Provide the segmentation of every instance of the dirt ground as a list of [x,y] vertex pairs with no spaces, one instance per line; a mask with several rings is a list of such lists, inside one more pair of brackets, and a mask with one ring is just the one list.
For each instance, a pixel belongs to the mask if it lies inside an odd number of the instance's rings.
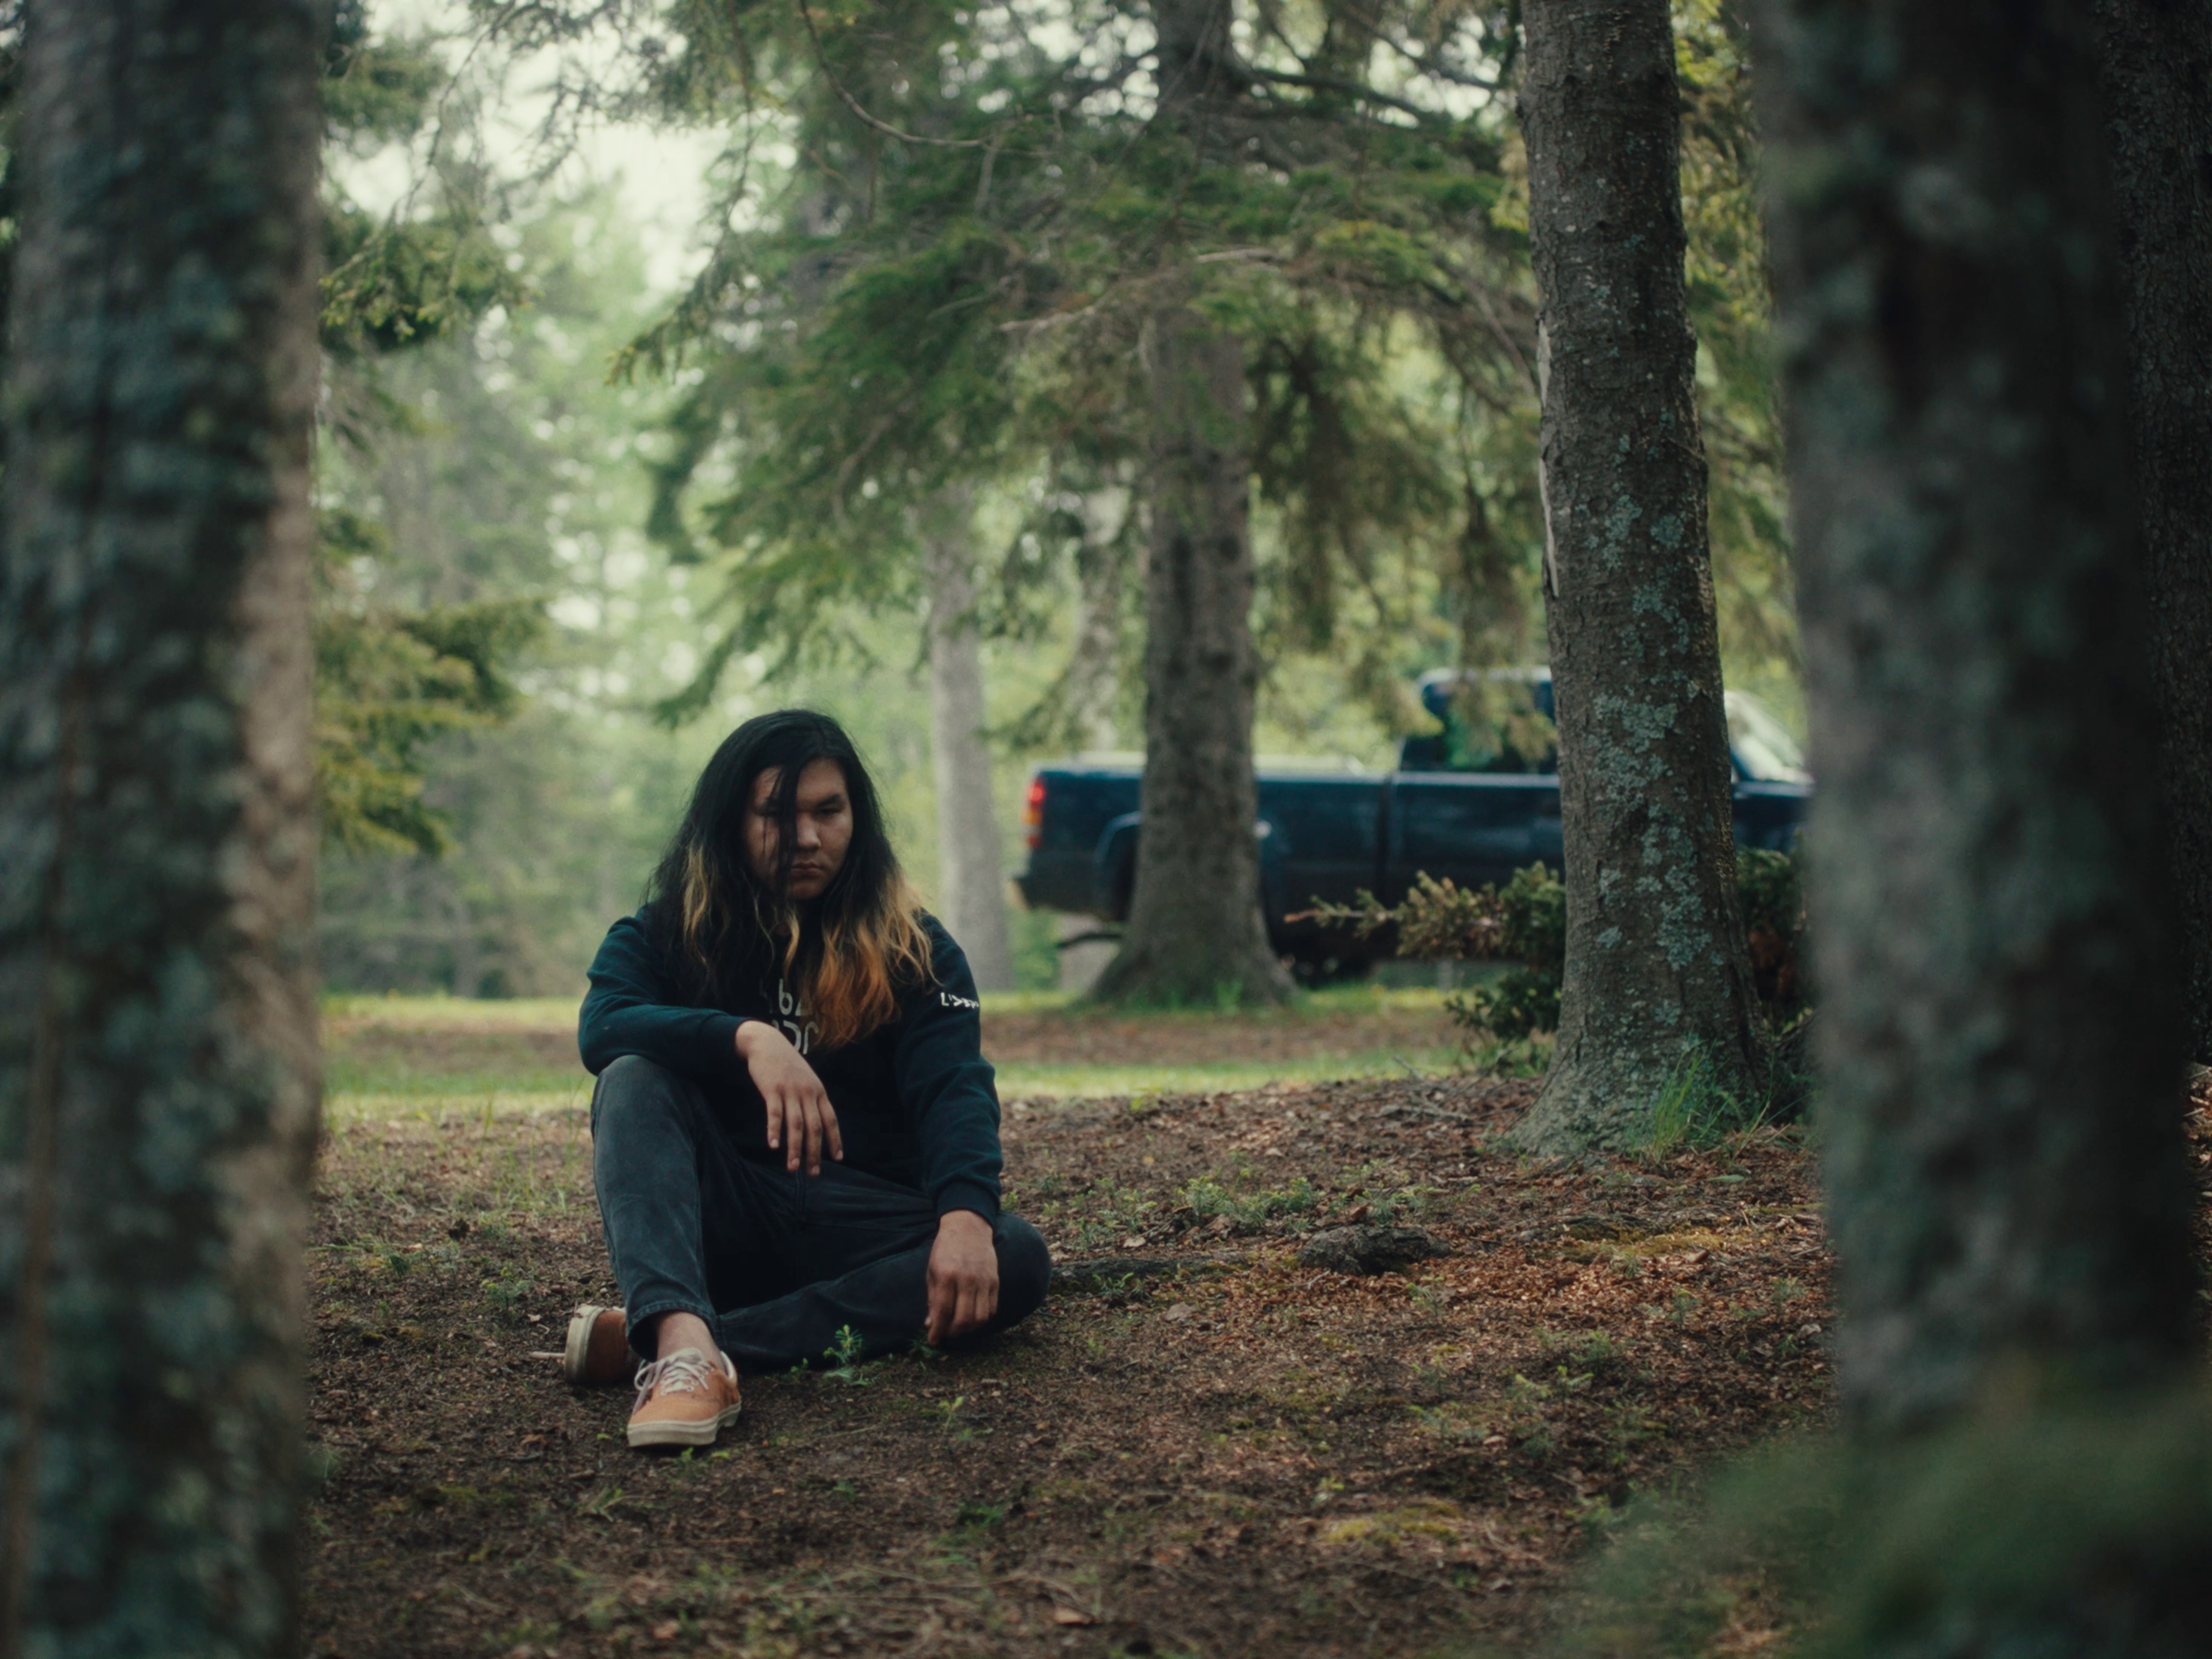
[[[1008,1104],[1009,1204],[1037,1222],[1071,1273],[1031,1322],[981,1351],[746,1380],[746,1414],[711,1455],[641,1455],[623,1445],[627,1391],[569,1389],[549,1357],[575,1302],[613,1299],[592,1196],[584,1112],[337,1119],[326,1148],[313,1267],[314,1455],[325,1477],[311,1518],[309,1650],[322,1656],[719,1654],[1325,1655],[1525,1646],[1564,1571],[1637,1491],[1675,1485],[1725,1451],[1826,1410],[1826,1261],[1803,1150],[1789,1132],[1764,1132],[1736,1146],[1582,1170],[1525,1164],[1496,1139],[1527,1104],[1530,1085],[1462,1079],[1277,1088],[1234,1095]],[[1425,1228],[1452,1254],[1370,1279],[1299,1265],[1302,1235],[1352,1218]]]

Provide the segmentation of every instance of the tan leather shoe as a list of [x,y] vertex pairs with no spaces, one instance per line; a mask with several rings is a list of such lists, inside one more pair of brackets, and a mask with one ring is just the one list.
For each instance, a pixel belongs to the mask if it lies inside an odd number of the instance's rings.
[[605,1386],[630,1381],[641,1361],[627,1342],[625,1313],[622,1308],[587,1304],[579,1307],[568,1322],[562,1360],[563,1376],[571,1385]]
[[638,1374],[636,1401],[628,1425],[628,1443],[633,1448],[666,1446],[702,1446],[712,1444],[722,1427],[739,1416],[739,1382],[733,1364],[725,1356],[709,1357],[689,1347],[665,1356],[645,1366]]

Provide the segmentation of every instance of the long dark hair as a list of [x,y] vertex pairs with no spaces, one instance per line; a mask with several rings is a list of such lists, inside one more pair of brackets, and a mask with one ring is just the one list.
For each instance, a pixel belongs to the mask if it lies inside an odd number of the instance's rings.
[[[724,740],[702,773],[687,810],[650,881],[647,895],[654,936],[702,1001],[719,1000],[722,970],[731,957],[775,963],[795,987],[821,1041],[832,1048],[866,1037],[896,1015],[898,994],[930,975],[931,951],[916,896],[904,878],[885,830],[876,788],[849,736],[833,717],[807,709],[783,709],[748,720]],[[796,797],[802,772],[817,759],[835,762],[842,771],[854,826],[844,861],[822,895],[801,908],[787,896],[796,847]],[[770,882],[754,875],[747,852],[746,817],[758,778],[771,769],[779,775],[770,803],[780,826],[777,867]]]

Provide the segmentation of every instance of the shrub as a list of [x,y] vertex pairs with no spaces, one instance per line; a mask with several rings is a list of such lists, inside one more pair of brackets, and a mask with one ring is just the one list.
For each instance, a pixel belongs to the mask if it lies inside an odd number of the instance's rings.
[[1740,849],[1737,855],[1738,890],[1747,935],[1747,943],[1760,997],[1771,1022],[1779,1028],[1793,1023],[1809,1006],[1810,996],[1805,966],[1806,919],[1803,898],[1803,872],[1800,858],[1763,849]]
[[[1449,999],[1447,1007],[1462,1025],[1508,1043],[1557,1029],[1565,946],[1565,885],[1540,862],[1518,871],[1504,886],[1470,890],[1419,872],[1404,902],[1389,908],[1363,890],[1351,905],[1316,905],[1305,917],[1351,928],[1362,939],[1394,927],[1399,955],[1418,960],[1507,960],[1518,964],[1502,977]],[[1799,1022],[1808,1006],[1802,870],[1796,856],[1760,849],[1740,849],[1736,857],[1738,892],[1759,994],[1772,1024],[1783,1029]]]

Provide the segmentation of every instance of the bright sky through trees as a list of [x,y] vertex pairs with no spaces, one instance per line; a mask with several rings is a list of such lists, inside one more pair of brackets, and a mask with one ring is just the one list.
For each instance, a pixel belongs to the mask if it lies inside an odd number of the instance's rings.
[[[655,297],[681,290],[704,261],[698,222],[709,198],[708,174],[720,146],[714,133],[607,120],[591,124],[579,131],[556,183],[570,191],[591,183],[610,185],[635,237],[648,286]],[[481,119],[465,141],[480,145],[482,158],[497,177],[518,177],[531,172],[543,156],[538,133],[549,105],[546,85],[556,67],[546,52],[516,58],[477,46],[479,27],[461,0],[378,0],[370,9],[370,26],[378,35],[434,35],[444,42],[441,57],[456,70],[466,65],[485,97]],[[422,149],[393,146],[365,161],[335,154],[327,160],[335,179],[356,202],[373,211],[386,210],[420,183]],[[616,62],[611,43],[599,42],[596,48],[611,74]]]

